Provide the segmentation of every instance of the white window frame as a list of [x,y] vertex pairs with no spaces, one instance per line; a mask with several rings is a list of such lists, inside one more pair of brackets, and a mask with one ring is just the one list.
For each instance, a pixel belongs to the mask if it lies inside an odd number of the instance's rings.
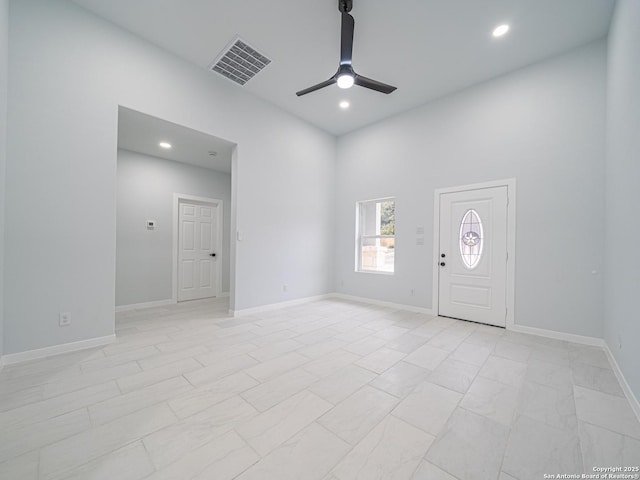
[[[360,201],[356,202],[356,237],[355,268],[355,273],[360,273],[386,275],[395,275],[395,257],[394,260],[394,270],[390,272],[362,269],[362,255],[363,241],[371,239],[381,239],[390,238],[395,239],[396,235],[383,235],[378,232],[374,235],[365,235],[361,233],[364,231],[364,219],[361,213],[362,207],[372,204],[376,204],[390,201],[394,201],[394,210],[395,210],[396,197],[386,197],[376,199]],[[394,252],[395,250],[395,241],[394,242]],[[379,227],[379,222],[377,222],[377,226]]]

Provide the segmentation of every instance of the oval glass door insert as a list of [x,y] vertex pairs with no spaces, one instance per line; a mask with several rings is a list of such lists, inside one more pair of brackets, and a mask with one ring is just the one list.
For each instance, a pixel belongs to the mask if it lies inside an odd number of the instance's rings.
[[460,252],[463,263],[465,267],[471,270],[477,266],[481,259],[483,250],[483,228],[481,220],[478,214],[475,210],[471,209],[464,214],[460,225],[459,238]]

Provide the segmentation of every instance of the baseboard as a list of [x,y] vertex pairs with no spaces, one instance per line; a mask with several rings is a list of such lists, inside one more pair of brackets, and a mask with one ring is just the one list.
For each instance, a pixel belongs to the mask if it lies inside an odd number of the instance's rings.
[[[601,347],[605,346],[604,339],[579,335],[520,325],[514,325],[507,329],[517,332],[572,342],[585,345]],[[413,306],[409,305],[383,301],[338,293],[334,293],[327,296],[330,298],[335,298],[373,305],[393,308],[427,314],[434,315],[433,310],[429,308]]]
[[172,299],[168,299],[164,300],[148,302],[117,306],[116,305],[115,310],[117,313],[122,312],[148,308],[157,307],[176,304],[176,302]]
[[600,347],[604,347],[605,344],[603,339],[599,338],[561,332],[516,324],[507,328],[510,330],[515,332],[528,334],[576,343],[586,345]]
[[335,298],[373,305],[393,308],[408,311],[433,315],[433,311],[429,308],[413,306],[409,305],[383,301],[368,298],[349,295],[338,293],[334,293],[329,296]]
[[9,365],[26,361],[39,359],[51,356],[102,346],[114,342],[116,339],[115,333],[111,335],[84,340],[32,350],[11,354],[5,355],[1,358],[4,365]]
[[237,310],[229,310],[229,314],[235,317],[255,314],[268,311],[304,304],[325,299],[332,298],[333,294],[322,294],[324,295],[319,295],[281,302],[243,309]]
[[631,407],[640,422],[640,403],[631,389],[606,341],[604,342],[604,347],[603,347],[615,374]]

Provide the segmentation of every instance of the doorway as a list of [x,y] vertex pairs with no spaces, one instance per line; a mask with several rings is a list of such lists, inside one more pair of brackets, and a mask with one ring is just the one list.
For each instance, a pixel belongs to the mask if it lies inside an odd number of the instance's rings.
[[437,190],[435,199],[434,252],[436,260],[434,275],[434,309],[438,315],[501,327],[513,325],[514,294],[513,279],[515,255],[512,251],[515,244],[515,180],[510,180]]
[[[215,297],[231,297],[228,303],[233,304],[233,285],[234,251],[230,236],[235,218],[233,192],[235,181],[236,144],[218,137],[120,106],[118,110],[117,189],[116,232],[116,312],[171,304],[188,299]],[[192,284],[178,297],[178,212],[176,197],[198,207],[197,228],[191,240],[207,251],[207,258],[202,263],[194,257],[188,266],[193,268]],[[210,226],[206,228],[206,215],[210,215]],[[181,276],[184,280],[189,272],[185,270]]]

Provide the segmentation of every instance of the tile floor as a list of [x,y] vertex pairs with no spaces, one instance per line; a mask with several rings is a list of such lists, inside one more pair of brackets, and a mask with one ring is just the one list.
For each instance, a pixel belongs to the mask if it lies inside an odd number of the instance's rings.
[[261,480],[436,479],[522,480],[543,478],[544,474],[591,472],[594,466],[640,466],[640,427],[602,350],[449,319],[337,300],[325,300],[248,317],[229,318],[225,298],[118,314],[116,342],[108,346],[7,367],[0,373],[0,479],[107,479],[130,480],[144,479]]

